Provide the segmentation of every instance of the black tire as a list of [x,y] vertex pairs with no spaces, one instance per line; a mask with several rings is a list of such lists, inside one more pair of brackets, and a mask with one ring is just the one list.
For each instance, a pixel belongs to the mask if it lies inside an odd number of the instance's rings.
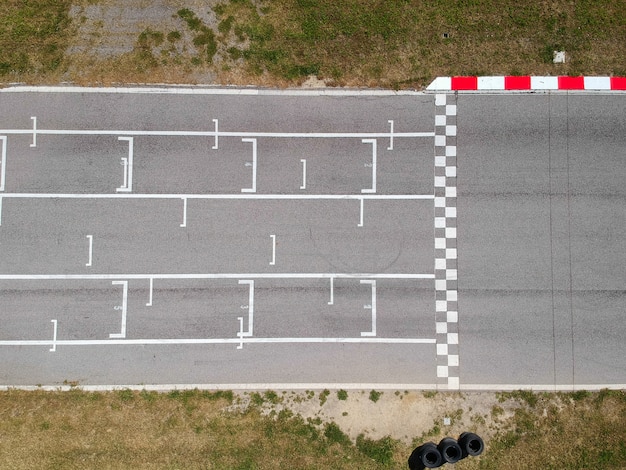
[[463,458],[462,449],[458,442],[455,439],[448,437],[442,439],[439,443],[437,447],[443,459],[448,463],[455,463]]
[[462,457],[471,456],[478,456],[483,452],[484,448],[484,443],[481,437],[476,434],[469,432],[465,432],[460,435],[458,442],[461,448],[462,452]]
[[427,442],[414,450],[409,458],[408,464],[410,470],[421,470],[427,468],[439,468],[444,462],[443,458],[436,445],[431,442]]

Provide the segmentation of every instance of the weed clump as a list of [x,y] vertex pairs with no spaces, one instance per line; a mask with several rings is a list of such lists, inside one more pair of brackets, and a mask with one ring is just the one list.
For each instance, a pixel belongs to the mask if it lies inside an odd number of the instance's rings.
[[379,400],[383,393],[384,392],[379,392],[375,390],[371,390],[369,395],[369,399],[373,402],[375,403]]

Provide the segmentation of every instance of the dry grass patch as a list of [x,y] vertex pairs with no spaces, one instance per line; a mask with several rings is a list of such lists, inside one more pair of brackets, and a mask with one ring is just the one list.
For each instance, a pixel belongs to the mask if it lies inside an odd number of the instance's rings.
[[[312,75],[332,86],[370,86],[392,88],[421,88],[440,75],[530,74],[541,75],[626,75],[626,20],[624,0],[533,0],[521,3],[516,0],[474,0],[455,3],[447,0],[147,0],[9,0],[0,14],[0,81],[54,82],[69,81],[83,84],[144,83],[211,83],[284,87],[300,85]],[[553,50],[566,50],[566,64],[552,63]]]
[[69,13],[71,0],[31,0],[27,2],[20,0],[3,0],[0,12],[0,81],[14,81],[26,79],[36,81],[53,79],[58,77],[59,70],[63,68],[64,56],[71,32]]
[[[437,442],[445,436],[457,437],[462,431],[473,431],[485,438],[486,450],[479,458],[468,458],[455,465],[459,469],[520,469],[531,468],[576,469],[589,468],[610,469],[626,467],[626,393],[622,391],[581,392],[554,394],[528,392],[464,394],[402,392],[385,394],[374,404],[366,393],[351,392],[343,401],[334,393],[321,393],[328,400],[321,404],[317,392],[256,392],[239,394],[193,390],[164,393],[125,390],[103,393],[90,393],[73,389],[67,392],[27,392],[14,390],[0,393],[0,460],[4,468],[87,468],[320,469],[371,469],[406,468],[406,460],[414,447],[428,441]],[[370,427],[383,421],[400,423],[386,435],[373,437]],[[346,409],[361,423],[360,429],[349,429],[341,416]],[[414,415],[413,420],[405,421],[407,413]],[[450,425],[443,424],[444,416],[450,418]],[[426,420],[418,415],[431,412]],[[382,414],[374,413],[380,407]]]
[[[258,408],[253,405],[241,412],[227,410],[234,400],[230,392],[175,391],[167,394],[124,390],[106,393],[90,393],[74,390],[67,392],[30,392],[12,391],[0,393],[0,459],[5,468],[19,469],[44,468],[163,468],[258,469],[351,468],[352,464],[364,469],[379,468],[371,458],[360,452],[348,441],[335,442],[325,437],[317,427],[285,411],[270,417],[262,416]],[[273,395],[264,395],[270,402]]]

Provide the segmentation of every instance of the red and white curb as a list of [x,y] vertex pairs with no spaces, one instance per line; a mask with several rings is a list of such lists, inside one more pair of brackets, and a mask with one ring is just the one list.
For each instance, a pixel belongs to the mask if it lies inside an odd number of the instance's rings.
[[626,91],[626,77],[620,77],[572,76],[453,76],[451,77],[437,77],[425,90],[439,92],[452,91],[508,91],[573,90],[608,91]]

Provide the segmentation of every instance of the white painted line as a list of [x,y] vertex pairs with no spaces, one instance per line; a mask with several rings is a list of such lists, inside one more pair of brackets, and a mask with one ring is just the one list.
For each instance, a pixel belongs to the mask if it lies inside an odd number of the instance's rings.
[[[300,344],[313,343],[330,344],[334,343],[363,344],[436,344],[436,338],[393,338],[371,337],[296,337],[290,338],[286,337],[270,338],[248,337],[236,338],[176,338],[170,339],[162,338],[128,339],[121,338],[100,340],[57,340],[55,344],[62,346],[86,346],[119,345],[141,346],[148,345],[178,345],[201,344],[239,344],[243,342],[249,344],[287,344],[291,343]],[[0,340],[0,347],[5,346],[52,346],[52,341],[48,340]]]
[[360,198],[360,211],[359,222],[357,225],[357,227],[363,227],[364,219],[364,199],[362,198]]
[[435,384],[414,384],[399,383],[395,384],[381,383],[338,383],[239,383],[165,384],[83,385],[74,386],[68,385],[38,385],[34,386],[22,385],[0,385],[0,391],[18,390],[31,391],[61,391],[80,390],[94,392],[125,390],[167,392],[175,390],[229,390],[236,391],[253,390],[257,391],[264,390],[278,391],[283,390],[323,390],[327,389],[344,390],[436,390],[441,387]]
[[54,199],[180,199],[184,198],[191,199],[230,199],[253,200],[361,200],[365,199],[376,200],[434,200],[434,194],[374,194],[368,195],[346,194],[343,195],[335,194],[243,194],[136,194],[126,193],[122,194],[84,193],[75,193],[71,194],[57,193],[4,193],[3,196],[9,198]]
[[626,384],[461,384],[459,390],[476,391],[512,391],[523,390],[546,391],[576,391],[580,390],[591,391],[599,391],[605,389],[622,390],[626,390]]
[[212,149],[218,149],[218,143],[219,145],[218,137],[219,139],[218,123],[218,119],[214,119],[211,121],[213,121],[215,125],[214,138],[214,144],[212,147]]
[[372,144],[372,160],[371,164],[372,172],[372,187],[369,189],[362,189],[361,192],[364,193],[376,193],[377,181],[376,177],[377,177],[377,139],[362,139],[362,143],[368,143]]
[[[116,189],[116,191],[121,192],[132,192],[133,180],[133,173],[134,141],[134,137],[118,137],[119,141],[128,141],[128,156],[127,161],[125,164],[124,181],[124,185],[121,187]],[[127,159],[122,158],[122,162]]]
[[270,237],[272,241],[272,257],[270,262],[268,263],[272,266],[274,266],[276,261],[276,236],[275,234],[271,234]]
[[393,142],[394,136],[394,120],[388,120],[388,122],[390,125],[390,130],[389,145],[387,148],[387,150],[393,150],[393,148],[394,140]]
[[170,94],[181,95],[185,94],[194,95],[240,95],[255,96],[259,95],[282,96],[421,96],[423,92],[408,90],[396,90],[344,88],[286,89],[269,89],[225,87],[211,87],[186,84],[174,85],[164,83],[149,87],[141,86],[112,87],[49,86],[27,86],[17,85],[0,89],[0,93],[64,93],[117,94]]
[[257,138],[243,138],[242,142],[252,143],[252,188],[245,188],[240,191],[243,193],[256,193],[257,171]]
[[306,189],[306,159],[301,159],[302,167],[302,184],[300,187],[301,191],[302,190]]
[[248,298],[248,306],[242,306],[241,308],[248,308],[248,327],[247,331],[243,331],[243,319],[241,323],[240,334],[241,337],[253,337],[253,326],[254,304],[254,280],[238,280],[240,285],[249,285]]
[[426,274],[408,273],[204,273],[194,273],[182,274],[178,273],[166,274],[121,274],[116,274],[4,274],[0,274],[0,280],[111,280],[123,278],[130,280],[147,280],[151,278],[158,279],[240,279],[244,278],[261,279],[328,279],[332,278],[347,279],[356,279],[360,278],[375,279],[434,279],[435,275],[430,273]]
[[50,352],[55,352],[56,350],[57,336],[57,321],[58,320],[54,319],[50,321],[53,323],[53,334],[52,347],[50,348]]
[[32,115],[31,120],[33,121],[32,136],[32,142],[29,147],[36,147],[37,143],[37,117]]
[[[190,137],[213,137],[217,135],[215,131],[169,131],[147,130],[120,130],[114,129],[110,130],[64,129],[37,129],[37,134],[46,135],[77,136],[113,136],[120,135],[135,136]],[[369,139],[384,138],[390,138],[391,134],[387,132],[338,132],[332,133],[308,132],[251,132],[235,131],[233,132],[219,132],[219,136],[223,137],[244,138],[336,138],[354,139],[363,138]],[[393,134],[394,138],[429,138],[434,136],[434,132],[404,132]],[[0,129],[0,134],[20,135],[21,134],[33,134],[33,129]]]
[[[112,391],[128,389],[139,391],[144,390],[148,391],[165,392],[175,390],[230,390],[235,391],[258,390],[323,390],[327,389],[362,390],[434,390],[441,389],[441,385],[435,384],[403,383],[347,383],[335,382],[313,383],[296,383],[282,382],[280,383],[212,383],[166,384],[80,385],[75,387],[70,385],[0,385],[0,390],[5,391],[13,390],[36,391],[68,391],[74,389],[97,392],[102,391]],[[460,388],[467,391],[512,391],[523,390],[546,391],[600,391],[604,389],[615,390],[626,390],[626,384],[510,384],[468,384]]]
[[86,263],[86,267],[90,267],[92,266],[93,256],[93,235],[85,235],[88,240],[88,262]]
[[108,336],[111,338],[125,338],[126,334],[127,305],[128,285],[128,281],[113,281],[112,284],[115,285],[123,285],[123,297],[121,309],[122,310],[121,329],[121,333],[112,333]]
[[243,317],[238,317],[239,324],[240,326],[238,336],[240,339],[239,344],[237,347],[238,351],[239,350],[243,349],[243,324]]
[[154,280],[151,276],[149,279],[149,299],[147,304],[146,302],[146,306],[152,306],[153,304],[153,282]]
[[[170,384],[126,384],[104,385],[80,385],[76,387],[69,385],[0,385],[0,391],[18,390],[31,391],[68,391],[74,389],[97,392],[102,391],[113,391],[129,389],[139,391],[144,390],[148,391],[165,392],[176,390],[230,390],[235,391],[258,390],[271,390],[275,391],[286,390],[342,390],[434,390],[441,389],[441,385],[435,384],[405,383],[345,383],[339,382],[305,383],[300,382],[294,383],[282,382],[280,383],[192,383]],[[617,390],[626,390],[626,384],[563,384],[540,384],[536,385],[522,384],[468,384],[460,387],[467,391],[503,391],[514,390],[561,391],[599,391],[604,389]]]
[[367,332],[361,332],[362,337],[376,337],[376,280],[361,280],[360,283],[363,284],[367,284],[371,285],[371,303],[368,307],[366,304],[365,308],[371,309],[371,320],[372,326],[371,331]]
[[91,87],[69,86],[24,86],[18,85],[0,89],[0,93],[62,93],[115,94],[168,94],[215,95],[258,95],[260,90],[253,88],[227,88],[195,87],[194,85],[174,86],[167,84],[162,86],[145,87],[139,86],[135,87],[131,86],[125,87]]
[[183,202],[183,220],[181,224],[180,225],[181,228],[183,228],[187,226],[187,198],[185,197],[182,198]]
[[0,171],[0,191],[5,191],[6,173],[6,165],[7,143],[7,136],[0,136],[0,141],[2,142],[1,147]]
[[121,163],[124,168],[123,171],[123,184],[121,187],[116,190],[119,191],[124,191],[128,190],[128,158],[126,157],[122,157],[121,159]]
[[334,277],[331,277],[330,280],[330,299],[328,303],[328,305],[334,305]]

